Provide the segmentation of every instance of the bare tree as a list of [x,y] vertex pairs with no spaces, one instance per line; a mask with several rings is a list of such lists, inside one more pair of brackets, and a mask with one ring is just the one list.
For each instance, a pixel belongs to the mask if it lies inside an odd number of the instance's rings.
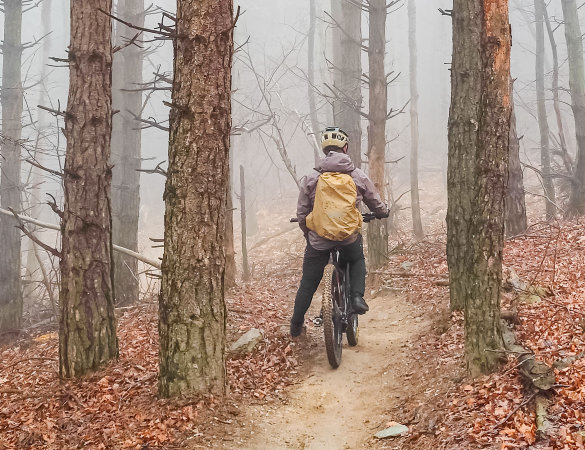
[[508,1],[455,0],[452,14],[453,22],[452,97],[449,120],[449,146],[447,240],[447,251],[452,309],[465,309],[465,354],[468,370],[472,376],[494,370],[501,361],[501,355],[496,351],[504,347],[500,319],[500,292],[504,235],[504,200],[508,175],[509,130],[511,113],[510,74],[511,35],[508,17]]
[[[22,129],[23,91],[21,77],[21,67],[23,47],[21,39],[22,13],[22,0],[3,0],[4,18],[4,40],[2,44],[3,62],[1,96],[2,120],[2,138],[0,142],[0,207],[4,209],[12,208],[19,213],[21,207],[21,148],[20,144]],[[12,217],[0,215],[0,301],[0,332],[20,328],[23,306],[20,274],[21,266],[21,244],[20,231],[15,227],[19,224]]]
[[[138,251],[138,228],[140,199],[141,127],[136,119],[140,119],[142,104],[142,90],[137,88],[142,84],[143,51],[136,39],[136,32],[117,21],[116,26],[116,48],[121,50],[114,55],[113,86],[113,108],[119,112],[115,114],[113,121],[112,140],[112,221],[114,242],[124,247]],[[118,253],[114,255],[116,305],[126,305],[139,299],[138,264],[136,259]],[[144,27],[144,0],[117,0],[117,17],[137,27]]]
[[520,160],[520,144],[517,135],[515,110],[513,100],[513,87],[514,81],[510,79],[510,94],[512,111],[511,112],[509,142],[509,155],[508,178],[505,206],[505,228],[507,236],[514,236],[525,232],[527,228],[527,222],[523,176],[522,166]]
[[226,310],[224,292],[226,211],[231,121],[231,75],[234,21],[232,0],[179,0],[177,4],[176,29],[174,33],[174,74],[170,120],[169,163],[165,194],[165,249],[163,257],[159,317],[160,356],[159,394],[164,397],[193,393],[225,393],[225,353]]
[[410,180],[411,186],[411,209],[413,224],[413,230],[416,238],[421,239],[424,235],[420,212],[419,188],[418,177],[418,156],[419,134],[418,103],[419,96],[417,82],[417,53],[416,30],[416,5],[415,0],[408,0],[409,32],[410,77],[410,91],[411,95],[410,104],[411,130]]
[[68,105],[65,114],[65,131],[67,142],[64,183],[64,210],[62,214],[62,245],[60,301],[61,307],[59,351],[60,376],[64,378],[79,376],[118,356],[118,347],[114,309],[110,191],[111,185],[110,146],[112,120],[111,91],[112,46],[111,41],[112,29],[110,19],[104,12],[111,12],[111,0],[73,0],[71,4],[71,32],[69,54],[70,76]]
[[[385,68],[387,4],[385,0],[370,0],[368,8],[369,12],[369,45],[368,50],[369,76],[368,149],[368,163],[369,175],[381,196],[383,201],[386,201],[385,176],[386,131],[386,123],[388,119],[387,82]],[[385,221],[373,221],[368,224],[368,264],[373,268],[379,267],[386,262],[388,243],[388,232]]]
[[[313,136],[320,131],[320,127],[316,106],[315,81],[315,42],[317,13],[316,12],[316,0],[309,0],[310,16],[310,23],[308,35],[308,46],[307,50],[308,54],[308,82],[307,84],[310,113],[311,125]],[[320,154],[318,151],[316,146],[314,146],[314,153],[315,165],[317,165],[320,158]]]
[[581,215],[585,214],[585,129],[583,125],[585,121],[585,74],[582,36],[579,21],[576,0],[561,0],[565,25],[565,35],[568,51],[569,73],[569,83],[572,107],[575,124],[577,147],[576,165],[569,203],[569,213]]
[[362,160],[361,155],[361,142],[362,136],[360,111],[362,107],[361,80],[362,76],[361,54],[363,49],[361,26],[362,8],[359,3],[347,0],[331,0],[332,18],[334,22],[333,33],[333,61],[334,87],[338,98],[333,104],[333,110],[335,125],[347,132],[350,138],[348,153],[356,167],[361,167]]
[[545,99],[544,56],[544,13],[545,7],[544,0],[534,0],[536,39],[536,57],[535,61],[536,83],[537,112],[540,135],[541,159],[541,168],[543,176],[543,182],[547,219],[553,218],[556,213],[556,198],[554,182],[552,175],[550,152],[549,137],[550,132],[547,115]]

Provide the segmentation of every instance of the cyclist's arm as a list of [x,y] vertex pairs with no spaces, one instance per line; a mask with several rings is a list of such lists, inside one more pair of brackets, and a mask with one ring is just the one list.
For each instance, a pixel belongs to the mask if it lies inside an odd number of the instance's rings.
[[301,185],[297,205],[297,217],[299,226],[305,235],[309,231],[306,225],[306,218],[312,210],[313,206],[313,202],[311,198],[311,194],[310,189],[308,183],[308,177],[303,177],[301,180]]
[[360,183],[356,183],[361,190],[362,198],[367,207],[375,214],[377,218],[383,218],[388,217],[389,213],[388,207],[386,205],[382,200],[373,183],[361,169],[357,169],[353,172],[357,177]]

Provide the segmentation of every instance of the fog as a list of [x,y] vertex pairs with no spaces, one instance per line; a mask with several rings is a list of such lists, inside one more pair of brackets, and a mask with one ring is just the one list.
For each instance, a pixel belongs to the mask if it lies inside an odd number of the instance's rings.
[[[232,136],[234,203],[237,207],[239,165],[245,166],[251,209],[288,208],[293,215],[297,188],[270,136],[276,131],[269,123],[252,132],[247,131],[266,120],[269,111],[250,65],[252,61],[261,83],[266,83],[266,90],[291,161],[299,178],[313,167],[314,137],[307,126],[309,111],[307,92],[307,32],[309,28],[309,3],[290,0],[245,0],[236,4],[242,9],[235,35],[237,50],[233,70],[233,125],[236,130]],[[425,220],[444,221],[446,198],[447,125],[450,97],[451,18],[437,9],[450,10],[451,4],[447,1],[418,0],[417,5],[418,82],[419,96],[421,206]],[[65,109],[67,103],[68,69],[63,62],[42,59],[42,44],[48,40],[52,57],[65,59],[69,36],[69,1],[51,0],[52,25],[50,34],[24,52],[22,72],[25,95],[23,146],[30,149],[37,136],[38,102],[44,92],[43,104],[55,109]],[[387,161],[393,161],[390,165],[393,200],[409,190],[409,122],[408,25],[406,3],[402,1],[391,8],[387,24],[387,69],[395,78],[388,90],[389,109],[403,112],[387,122]],[[521,147],[521,159],[529,165],[538,166],[540,147],[536,116],[533,3],[525,0],[511,0],[510,7],[513,34],[512,75],[516,80],[514,96]],[[143,173],[141,184],[141,227],[140,252],[159,257],[161,249],[152,249],[148,237],[162,237],[164,176]],[[324,12],[329,9],[329,2],[318,1],[315,85],[320,126],[333,125],[330,99],[318,94],[326,93],[325,83],[331,83],[331,69],[325,61],[330,54],[332,24]],[[145,82],[152,80],[154,72],[172,74],[172,44],[168,41],[152,41],[153,34],[144,34],[146,53],[143,76]],[[62,117],[51,116],[48,139],[42,143],[42,165],[58,171],[64,162],[65,139],[60,130],[63,125]],[[167,159],[168,135],[163,131],[152,127],[143,129],[142,147],[143,169],[150,169]],[[145,92],[146,103],[143,117],[164,124],[168,119],[168,109],[162,102],[169,99],[169,92]],[[33,43],[42,37],[41,5],[26,12],[23,21],[23,42]],[[27,205],[48,200],[45,194],[52,194],[61,203],[63,197],[59,178],[44,173],[42,185]],[[525,169],[527,202],[538,211],[543,209],[539,179],[530,170]],[[568,89],[560,91],[569,150],[574,155],[575,143]],[[568,88],[568,72],[563,26],[558,26],[555,32],[559,53],[561,87]],[[146,19],[148,27],[155,28],[161,19],[161,9],[174,13],[175,1],[156,1]],[[553,118],[550,88],[550,46],[546,37],[546,78],[548,115]],[[43,205],[37,218],[53,224],[58,219],[48,206]],[[405,228],[409,226],[409,195],[400,198]],[[554,23],[562,16],[559,2],[550,2],[549,13]],[[362,154],[367,152],[367,122],[362,122]],[[368,111],[367,86],[363,86],[363,110]],[[23,179],[28,177],[32,166],[23,162]],[[363,38],[367,38],[367,15],[363,14]],[[362,53],[363,72],[368,68],[367,53]],[[556,121],[549,119],[552,134],[556,133]],[[43,239],[56,240],[56,235],[46,232]],[[49,69],[46,77],[41,79],[42,65]],[[32,191],[28,185],[25,190],[28,198]]]

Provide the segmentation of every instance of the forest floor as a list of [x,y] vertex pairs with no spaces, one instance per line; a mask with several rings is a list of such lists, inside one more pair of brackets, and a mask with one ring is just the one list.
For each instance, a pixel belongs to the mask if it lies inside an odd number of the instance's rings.
[[[537,436],[533,404],[527,401],[532,393],[521,382],[513,354],[499,372],[473,380],[464,378],[462,315],[449,313],[444,231],[439,222],[426,224],[429,231],[424,241],[414,242],[407,233],[394,235],[389,264],[369,277],[367,298],[372,310],[360,318],[360,344],[354,348],[344,347],[342,366],[333,371],[326,361],[321,329],[308,324],[307,337],[292,340],[288,335],[288,321],[300,275],[303,245],[301,234],[286,222],[287,215],[259,211],[260,234],[250,239],[248,246],[253,269],[252,279],[228,292],[228,345],[252,327],[264,330],[264,339],[252,353],[242,356],[228,354],[228,397],[169,400],[157,399],[157,302],[151,297],[134,306],[117,310],[120,358],[95,374],[77,381],[59,382],[57,370],[58,341],[55,326],[24,330],[13,344],[0,348],[0,449],[25,448],[326,448],[385,448],[408,449],[527,448],[584,449],[585,411],[585,243],[582,223],[568,222],[535,225],[525,234],[507,242],[505,264],[530,284],[549,288],[549,295],[527,302],[522,292],[503,293],[503,307],[516,310],[519,318],[515,331],[520,341],[546,363],[572,358],[568,366],[556,369],[557,387],[552,390],[549,417],[552,428],[548,436]],[[398,422],[410,428],[404,436],[379,440],[373,434]],[[309,317],[317,314],[319,300],[316,295]]]

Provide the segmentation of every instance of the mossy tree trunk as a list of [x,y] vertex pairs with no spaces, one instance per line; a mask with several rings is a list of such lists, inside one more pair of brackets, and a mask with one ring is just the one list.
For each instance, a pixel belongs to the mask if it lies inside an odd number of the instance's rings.
[[504,348],[500,320],[500,292],[504,235],[504,200],[508,175],[509,132],[511,108],[510,83],[510,57],[511,41],[507,0],[454,0],[453,12],[452,98],[449,121],[449,159],[448,178],[447,251],[450,279],[451,306],[465,311],[465,353],[468,370],[472,376],[494,370],[500,362],[501,354],[489,351]]
[[[112,182],[112,219],[114,243],[134,251],[138,251],[138,232],[140,197],[141,140],[141,128],[134,116],[139,116],[142,108],[142,92],[138,90],[142,82],[143,50],[136,45],[129,45],[114,55],[113,85],[113,108],[119,112],[115,114],[113,121],[112,150],[113,177]],[[139,296],[138,260],[119,253],[114,253],[116,305],[127,305],[138,300]],[[118,0],[116,13],[121,19],[140,27],[144,25],[144,0]],[[135,35],[136,31],[116,22],[116,45],[121,46]]]
[[[382,0],[370,0],[369,5],[369,50],[368,54],[369,66],[369,86],[368,163],[369,175],[383,201],[386,201],[385,174],[386,127],[387,115],[387,86],[385,72],[386,32],[386,2]],[[378,268],[386,262],[388,246],[388,232],[385,221],[376,220],[369,223],[367,236],[368,242],[368,260],[370,268]]]
[[225,354],[226,309],[224,295],[226,213],[231,121],[231,71],[233,51],[233,0],[179,0],[177,4],[176,38],[174,42],[174,77],[170,118],[169,162],[165,194],[165,248],[162,265],[162,281],[159,308],[160,362],[159,393],[163,397],[210,392],[224,394],[226,381]]
[[112,65],[111,21],[101,10],[111,12],[111,0],[73,0],[71,4],[70,69],[69,95],[65,121],[67,148],[64,173],[64,207],[62,223],[62,245],[60,301],[61,307],[59,351],[60,377],[65,378],[83,375],[118,356],[118,346],[114,308],[111,218],[111,183],[110,146],[112,123],[111,71]]
[[[21,145],[23,98],[21,75],[22,46],[21,37],[22,15],[22,0],[5,0],[3,4],[4,12],[4,38],[2,46],[3,60],[1,96],[2,122],[2,139],[0,145],[1,154],[0,161],[0,206],[4,209],[12,208],[19,213],[21,208]],[[23,308],[21,281],[21,233],[14,218],[0,214],[0,332],[20,328]]]

